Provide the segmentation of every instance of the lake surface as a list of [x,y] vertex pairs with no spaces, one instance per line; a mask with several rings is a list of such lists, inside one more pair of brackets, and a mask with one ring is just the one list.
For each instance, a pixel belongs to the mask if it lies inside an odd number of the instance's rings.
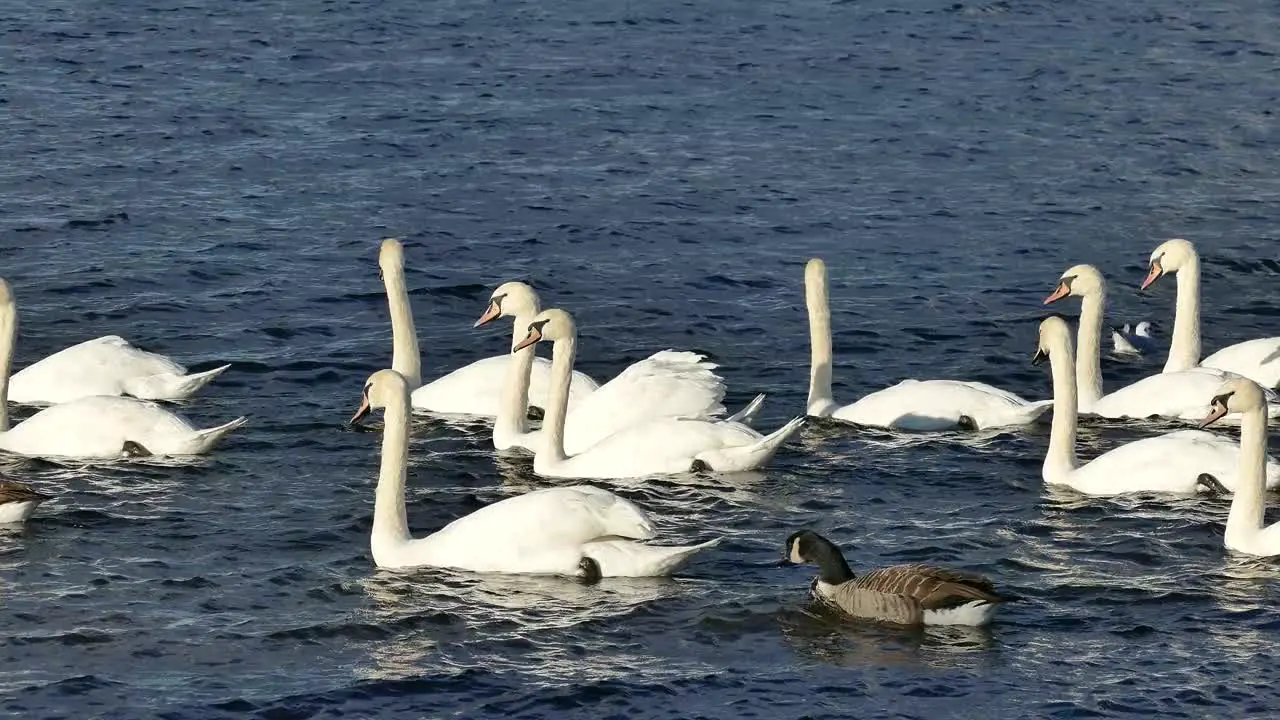
[[[510,328],[471,330],[493,286],[520,277],[579,320],[579,368],[603,379],[660,348],[701,349],[721,363],[733,409],[767,391],[763,428],[803,412],[809,355],[801,276],[806,258],[824,256],[831,268],[837,399],[846,402],[907,377],[976,378],[1037,399],[1050,394],[1048,370],[1030,366],[1043,299],[1066,266],[1090,261],[1111,280],[1111,321],[1154,319],[1165,342],[1172,325],[1172,282],[1138,294],[1150,250],[1167,237],[1191,237],[1204,255],[1205,352],[1254,336],[1280,334],[1280,123],[1280,12],[1270,2],[733,2],[357,2],[186,2],[4,2],[0,18],[0,266],[18,296],[22,327],[15,368],[87,338],[114,333],[199,368],[234,364],[182,411],[207,426],[247,413],[252,422],[195,465],[79,468],[10,461],[7,472],[57,495],[19,532],[0,534],[0,709],[21,718],[965,718],[1272,717],[1280,707],[1280,566],[1231,556],[1222,546],[1226,500],[1149,498],[1091,499],[1044,489],[1039,473],[1048,428],[987,435],[908,436],[813,421],[763,474],[602,483],[655,513],[665,543],[727,538],[669,581],[571,581],[376,571],[367,548],[380,435],[343,429],[369,373],[390,364],[390,329],[375,257],[381,237],[403,236],[426,377],[507,349]],[[804,612],[812,568],[775,568],[787,534],[810,526],[842,545],[855,568],[924,560],[982,571],[1019,596],[988,630],[914,632],[834,622]],[[414,429],[408,517],[419,536],[487,503],[542,486],[526,457],[494,457],[484,425],[457,427],[424,418]],[[1111,426],[1082,431],[1085,458],[1159,429]],[[1159,369],[1162,358],[1103,364],[1111,388]]]

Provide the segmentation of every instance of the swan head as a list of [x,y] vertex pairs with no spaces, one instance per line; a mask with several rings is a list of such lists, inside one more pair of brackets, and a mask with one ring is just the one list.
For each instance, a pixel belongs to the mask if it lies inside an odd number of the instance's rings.
[[540,312],[529,324],[526,337],[512,348],[513,353],[544,340],[557,341],[576,337],[576,326],[570,314],[565,311],[553,308]]
[[1248,378],[1236,377],[1225,382],[1217,390],[1215,396],[1209,401],[1210,411],[1207,417],[1199,424],[1199,428],[1204,428],[1230,413],[1243,413],[1266,408],[1267,402],[1262,389],[1258,384]]
[[827,271],[825,262],[819,258],[813,258],[807,261],[805,272],[806,285],[812,285],[816,283],[825,283]]
[[533,315],[539,311],[540,301],[534,289],[524,282],[512,281],[503,284],[493,291],[488,304],[483,314],[472,327],[480,327],[492,321],[502,317],[512,317]]
[[1105,282],[1101,274],[1093,265],[1083,264],[1071,267],[1063,273],[1055,290],[1043,302],[1047,305],[1068,296],[1084,297],[1100,294],[1105,291]]
[[400,373],[390,369],[383,369],[378,371],[371,375],[364,385],[360,407],[350,420],[349,424],[356,424],[375,409],[384,409],[394,402],[408,403],[409,390],[407,381]]
[[395,238],[387,238],[382,241],[379,254],[379,261],[380,273],[385,273],[393,271],[403,271],[404,265],[404,261],[403,246],[400,240]]
[[1176,238],[1165,241],[1151,253],[1149,260],[1149,271],[1140,288],[1145,289],[1155,282],[1158,278],[1166,274],[1177,272],[1185,266],[1197,259],[1197,254],[1193,244],[1188,240]]
[[1039,365],[1050,358],[1051,350],[1055,347],[1061,347],[1065,344],[1068,348],[1070,344],[1070,331],[1065,320],[1057,316],[1049,316],[1042,321],[1039,328],[1039,342],[1037,350],[1032,359],[1032,365]]

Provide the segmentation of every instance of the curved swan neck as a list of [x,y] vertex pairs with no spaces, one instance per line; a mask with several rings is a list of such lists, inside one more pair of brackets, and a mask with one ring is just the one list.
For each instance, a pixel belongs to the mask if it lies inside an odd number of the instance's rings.
[[1077,434],[1077,391],[1074,375],[1074,358],[1069,335],[1057,339],[1050,351],[1050,359],[1053,382],[1053,414],[1049,447],[1042,468],[1043,479],[1049,483],[1066,483],[1068,475],[1079,466],[1075,449]]
[[393,348],[392,367],[404,377],[411,391],[421,386],[421,358],[405,278],[403,265],[394,265],[390,268],[384,269],[383,277],[390,310],[393,338]]
[[1180,269],[1176,273],[1177,295],[1174,324],[1169,355],[1163,372],[1171,372],[1191,369],[1199,364],[1201,355],[1200,318],[1200,270],[1198,257],[1193,254],[1184,261]]
[[539,463],[564,461],[568,459],[564,447],[565,425],[571,380],[576,352],[576,334],[554,341],[548,404],[545,410],[542,432],[543,436],[543,444],[535,459],[535,468]]
[[832,340],[826,269],[824,264],[811,263],[806,269],[806,301],[809,323],[811,350],[810,380],[807,406],[810,414],[816,414],[821,406],[833,403],[832,386]]
[[8,389],[15,343],[17,335],[17,318],[16,305],[6,285],[0,293],[9,294],[8,298],[0,302],[0,432],[5,432],[9,430],[9,418],[7,410]]
[[409,397],[407,391],[395,399],[385,407],[383,438],[379,478],[375,496],[374,518],[371,534],[371,544],[376,563],[380,554],[409,541],[405,497],[410,419],[409,412]]
[[1265,405],[1242,414],[1241,437],[1240,470],[1238,484],[1233,497],[1226,526],[1225,539],[1228,547],[1238,547],[1245,544],[1263,528],[1265,509],[1266,479],[1267,417]]
[[[536,348],[532,345],[513,354],[508,366],[494,428],[494,437],[503,433],[515,435],[528,433],[528,397]],[[517,315],[513,322],[512,347],[526,337],[529,324],[538,313],[536,306],[531,313]]]
[[1075,370],[1078,398],[1078,410],[1091,411],[1094,405],[1103,395],[1103,386],[1100,368],[1100,350],[1107,290],[1103,289],[1082,298],[1081,311],[1078,330],[1078,352],[1075,362]]

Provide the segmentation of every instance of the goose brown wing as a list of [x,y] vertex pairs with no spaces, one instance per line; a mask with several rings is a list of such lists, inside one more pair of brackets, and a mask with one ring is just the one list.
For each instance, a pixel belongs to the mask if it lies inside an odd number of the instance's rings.
[[0,503],[23,502],[27,502],[35,500],[45,500],[49,497],[35,491],[28,485],[14,481],[0,480]]
[[827,595],[823,596],[824,600],[850,615],[856,617],[908,625],[917,625],[923,622],[923,608],[919,602],[908,596],[890,593],[858,586],[855,581],[849,581],[831,589]]
[[887,594],[905,596],[919,603],[924,610],[942,609],[966,604],[973,601],[1000,602],[1005,599],[997,594],[990,580],[980,575],[922,564],[907,564],[873,570],[846,584]]

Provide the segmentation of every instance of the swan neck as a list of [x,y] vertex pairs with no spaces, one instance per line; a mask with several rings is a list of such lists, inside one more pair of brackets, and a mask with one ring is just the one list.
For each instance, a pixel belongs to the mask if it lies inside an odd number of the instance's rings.
[[565,428],[570,386],[576,352],[576,335],[554,341],[552,354],[551,383],[549,390],[548,406],[545,411],[542,433],[543,437],[543,445],[534,463],[559,462],[567,460],[564,445]]
[[[532,368],[535,356],[535,346],[531,345],[513,354],[508,366],[494,428],[495,438],[501,433],[512,434],[524,434],[528,432],[528,399]],[[529,324],[537,314],[536,309],[533,313],[517,315],[513,323],[512,348],[526,336]]]
[[1266,408],[1264,406],[1244,413],[1241,422],[1241,438],[1240,471],[1226,526],[1227,546],[1240,546],[1240,540],[1254,535],[1263,528],[1265,505],[1267,422]]
[[371,539],[376,561],[379,549],[388,545],[403,544],[410,538],[407,522],[405,496],[410,418],[408,392],[396,398],[385,409],[380,471],[375,498],[374,517]]
[[1191,256],[1176,273],[1177,295],[1174,324],[1169,355],[1163,372],[1171,372],[1191,369],[1199,364],[1201,355],[1200,286],[1200,271],[1198,257]]
[[1077,435],[1077,390],[1073,372],[1075,363],[1069,338],[1064,338],[1050,350],[1050,357],[1053,387],[1053,414],[1049,446],[1042,469],[1043,479],[1049,483],[1066,483],[1068,475],[1079,466],[1075,450]]
[[830,312],[825,268],[822,273],[814,277],[806,277],[806,302],[808,314],[811,350],[810,378],[807,405],[811,414],[819,407],[833,402],[832,389],[832,342]]
[[421,358],[405,278],[403,265],[383,270],[384,283],[388,300],[392,326],[393,340],[392,368],[405,378],[411,391],[421,386]]
[[1106,299],[1105,289],[1097,293],[1085,296],[1082,300],[1078,331],[1078,352],[1075,369],[1078,398],[1078,410],[1089,412],[1103,395],[1103,386],[1100,368],[1101,343]]
[[9,418],[7,408],[8,392],[14,349],[17,333],[17,318],[16,305],[11,299],[8,303],[0,304],[0,432],[5,432],[9,430]]

